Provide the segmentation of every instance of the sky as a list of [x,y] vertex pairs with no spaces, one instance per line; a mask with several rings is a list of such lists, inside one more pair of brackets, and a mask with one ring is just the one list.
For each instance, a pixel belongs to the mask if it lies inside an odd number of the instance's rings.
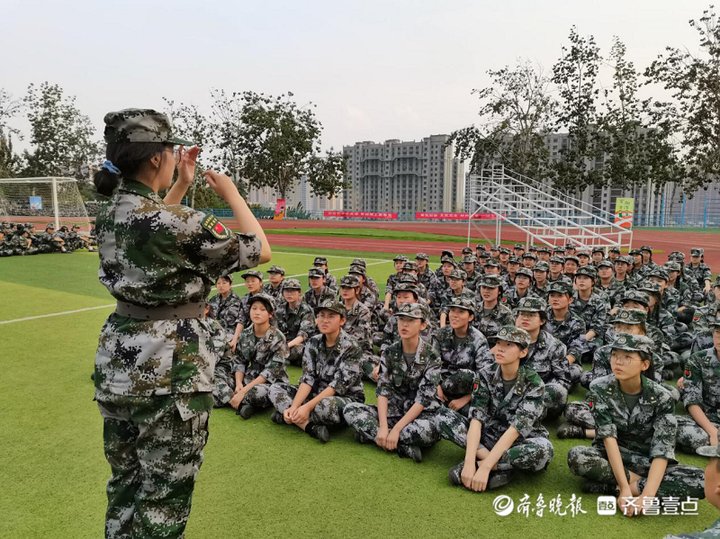
[[29,83],[47,81],[61,85],[101,132],[103,115],[108,111],[131,107],[164,109],[163,97],[209,109],[209,89],[220,88],[230,92],[249,90],[277,94],[292,91],[298,104],[315,103],[317,116],[324,126],[323,147],[337,149],[357,141],[394,139],[415,140],[474,124],[479,104],[470,91],[488,84],[486,72],[527,58],[549,72],[574,24],[582,35],[593,34],[603,53],[608,53],[614,35],[626,42],[629,58],[642,69],[667,46],[697,50],[697,33],[687,25],[690,18],[699,18],[708,4],[693,0],[633,0],[577,1],[483,0],[241,1],[70,0],[66,1],[2,0],[0,4],[0,87],[21,99]]

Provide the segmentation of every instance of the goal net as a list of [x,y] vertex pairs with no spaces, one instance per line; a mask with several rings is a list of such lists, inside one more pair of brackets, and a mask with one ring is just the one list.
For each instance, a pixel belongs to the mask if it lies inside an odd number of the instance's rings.
[[77,224],[84,230],[90,230],[90,221],[78,187],[78,181],[72,178],[52,177],[41,178],[14,178],[0,179],[0,220],[23,223],[32,223],[42,228],[48,223],[53,222],[57,228],[63,225],[71,226]]

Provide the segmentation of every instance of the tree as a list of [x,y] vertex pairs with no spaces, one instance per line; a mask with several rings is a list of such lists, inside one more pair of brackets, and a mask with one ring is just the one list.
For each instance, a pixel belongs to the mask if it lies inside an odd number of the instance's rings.
[[700,51],[697,56],[686,50],[669,47],[647,68],[645,75],[653,82],[661,85],[671,93],[672,100],[654,103],[658,113],[662,112],[667,117],[666,124],[673,123],[677,127],[682,154],[684,177],[683,186],[685,193],[692,193],[716,179],[720,173],[720,21],[712,4],[698,20],[690,20],[688,24],[698,32]]
[[540,68],[525,60],[513,68],[506,66],[499,70],[488,70],[491,82],[488,87],[473,90],[481,102],[478,114],[481,120],[479,126],[472,126],[452,132],[449,142],[454,144],[456,157],[470,160],[470,171],[477,172],[487,163],[497,160],[516,171],[529,176],[538,177],[544,176],[548,162],[549,153],[543,137],[549,132],[556,103],[549,91],[549,81]]
[[9,126],[9,121],[20,111],[20,103],[16,100],[4,89],[0,89],[0,178],[9,177],[14,177],[16,174],[19,160],[13,150],[12,137],[14,135],[19,136],[19,132],[15,129]]
[[88,117],[82,114],[76,106],[74,97],[65,97],[61,86],[44,82],[38,86],[30,83],[24,102],[30,127],[32,150],[23,152],[24,166],[21,174],[26,177],[41,176],[70,176],[84,179],[81,169],[85,165],[98,160],[99,145],[92,140],[94,129]]
[[602,184],[602,172],[595,166],[595,162],[602,157],[602,150],[597,140],[598,128],[597,103],[598,91],[597,80],[601,56],[593,36],[584,37],[579,35],[576,28],[572,26],[569,36],[570,45],[561,47],[563,55],[553,66],[552,82],[557,86],[559,98],[558,114],[555,129],[568,132],[568,146],[560,152],[560,158],[553,163],[555,185],[560,189],[582,191],[586,186]]
[[346,157],[340,152],[334,152],[331,148],[324,157],[318,156],[311,156],[308,162],[307,168],[308,182],[313,193],[317,196],[325,196],[329,199],[337,195],[344,189],[350,186],[345,180],[346,170]]

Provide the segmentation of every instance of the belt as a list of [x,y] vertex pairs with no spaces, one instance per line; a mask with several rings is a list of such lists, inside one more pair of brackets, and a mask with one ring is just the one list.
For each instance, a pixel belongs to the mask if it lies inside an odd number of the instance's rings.
[[152,307],[144,307],[121,301],[117,301],[116,310],[115,312],[120,315],[141,320],[163,320],[186,319],[204,318],[205,308],[205,302],[198,302],[172,306],[173,305],[164,305]]

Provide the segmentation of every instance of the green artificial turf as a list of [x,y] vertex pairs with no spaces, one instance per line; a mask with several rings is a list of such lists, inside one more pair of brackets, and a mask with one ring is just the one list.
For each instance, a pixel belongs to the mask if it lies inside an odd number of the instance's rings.
[[[206,459],[199,475],[187,537],[283,537],[590,537],[659,538],[668,533],[703,529],[717,518],[717,510],[701,500],[699,516],[664,516],[633,519],[597,516],[594,496],[581,494],[580,481],[571,475],[566,464],[567,450],[579,442],[554,439],[555,424],[550,424],[556,454],[547,471],[533,477],[519,477],[512,485],[497,492],[476,494],[448,485],[447,470],[463,458],[463,450],[443,441],[427,452],[423,464],[416,464],[370,446],[356,444],[347,430],[336,433],[326,446],[293,428],[272,424],[268,411],[244,422],[227,409],[213,410]],[[0,537],[94,538],[102,536],[105,501],[104,487],[110,473],[102,452],[101,419],[93,399],[92,370],[97,337],[112,301],[97,281],[97,258],[93,253],[0,258],[0,321],[99,306],[96,310],[0,324],[0,356],[2,364],[0,477],[4,488],[0,489]],[[529,516],[514,513],[506,517],[496,516],[492,509],[493,498],[503,493],[518,502],[527,493],[533,508],[540,493],[548,504],[559,495],[565,507],[573,493],[580,497],[586,514]],[[315,252],[279,247],[272,262],[284,266],[289,274],[305,273]],[[382,286],[392,266],[389,260],[367,268]],[[338,252],[329,260],[331,268],[345,268],[357,253]],[[703,466],[703,458],[678,455],[683,462]],[[366,386],[368,401],[375,402],[373,387]],[[296,382],[300,370],[290,368],[291,379]],[[383,258],[377,252],[367,258]]]

